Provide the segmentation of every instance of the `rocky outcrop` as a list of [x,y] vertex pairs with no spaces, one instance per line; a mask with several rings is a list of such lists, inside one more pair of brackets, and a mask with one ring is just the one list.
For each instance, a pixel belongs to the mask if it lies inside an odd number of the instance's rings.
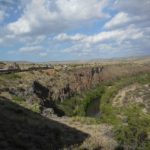
[[72,97],[74,95],[74,91],[70,88],[70,84],[68,84],[70,83],[66,84],[63,88],[59,90],[59,93],[58,100],[63,101],[65,99]]
[[103,67],[94,67],[96,68],[91,68],[79,69],[72,72],[68,72],[68,74],[61,74],[54,79],[49,82],[42,85],[42,84],[37,81],[34,81],[33,84],[33,90],[36,95],[41,99],[45,100],[46,99],[53,101],[61,101],[61,102],[66,99],[73,97],[74,95],[79,93],[94,86],[95,86],[101,82],[101,73],[103,69]]
[[[77,94],[79,94],[84,91],[91,88],[96,86],[97,85],[102,83],[102,81],[109,80],[110,80],[120,77],[118,76],[123,76],[127,74],[127,70],[129,71],[129,69],[124,67],[125,69],[120,71],[121,67],[122,66],[116,66],[116,68],[113,68],[113,66],[98,66],[96,67],[89,67],[80,69],[72,70],[73,71],[60,72],[57,74],[52,78],[49,81],[48,78],[44,84],[43,80],[45,79],[38,80],[33,82],[33,90],[36,95],[41,99],[42,99],[42,103],[41,105],[48,107],[50,106],[49,101],[53,102],[53,103],[58,101],[61,102],[72,97]],[[130,72],[128,72],[129,75],[129,73],[133,74],[136,73],[134,68],[134,70],[130,70]],[[116,74],[115,70],[116,70],[118,74]]]
[[[60,115],[64,114],[57,108],[55,104],[56,102],[60,103],[67,99],[69,99],[75,95],[79,94],[84,91],[102,83],[102,81],[104,81],[116,79],[120,77],[128,75],[132,75],[140,72],[149,70],[149,66],[145,66],[128,64],[121,64],[115,65],[117,64],[113,65],[109,65],[101,66],[90,67],[90,66],[86,67],[74,68],[70,70],[65,70],[67,71],[61,70],[57,71],[51,70],[46,70],[31,72],[24,72],[18,73],[16,74],[20,77],[16,78],[12,73],[12,77],[9,74],[9,78],[5,78],[1,85],[0,86],[0,92],[2,91],[6,91],[13,95],[19,96],[29,103],[34,105],[34,102],[38,102],[40,105],[41,111],[42,113],[44,109],[51,108]],[[14,80],[10,78],[13,78],[14,76]]]
[[78,146],[83,143],[84,140],[89,137],[89,134],[64,124],[64,123],[59,122],[51,119],[50,118],[48,119],[21,106],[15,103],[10,100],[0,96],[0,146],[0,150],[57,150],[68,149],[72,149],[72,146],[76,145]]
[[33,91],[38,97],[42,99],[46,99],[49,95],[49,89],[40,84],[39,82],[35,81],[33,83]]
[[[56,76],[54,80],[50,80],[50,82],[48,82],[42,83],[41,80],[37,80],[33,81],[32,87],[30,88],[15,90],[11,90],[12,94],[15,95],[23,97],[29,102],[32,103],[33,101],[32,97],[37,100],[40,105],[40,109],[42,114],[45,116],[52,116],[56,115],[59,116],[63,116],[64,114],[64,112],[59,109],[56,105],[55,103],[58,102],[62,102],[66,99],[68,99],[79,93],[96,85],[100,82],[101,82],[101,73],[103,69],[103,67],[97,67],[93,68],[89,68],[74,70],[73,72],[69,72],[64,74],[60,74]],[[43,78],[42,81],[44,80]]]
[[55,115],[59,116],[63,116],[64,114],[64,112],[58,108],[57,107],[51,97],[52,93],[52,91],[51,91],[47,88],[45,87],[37,81],[34,81],[33,84],[33,92],[37,95],[40,100],[40,105],[41,113],[45,116],[55,116]]

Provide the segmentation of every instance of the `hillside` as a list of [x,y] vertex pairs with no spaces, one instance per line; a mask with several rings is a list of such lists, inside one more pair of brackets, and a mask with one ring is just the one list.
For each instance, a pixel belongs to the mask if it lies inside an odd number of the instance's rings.
[[58,65],[54,65],[54,69],[34,70],[5,74],[0,74],[0,128],[1,136],[0,149],[20,150],[25,149],[37,149],[41,150],[48,149],[84,149],[95,150],[102,149],[106,150],[110,149],[141,149],[145,150],[150,148],[150,139],[149,137],[150,129],[150,68],[149,59],[142,58],[131,61],[127,60],[105,63],[107,62],[99,63],[76,64]]

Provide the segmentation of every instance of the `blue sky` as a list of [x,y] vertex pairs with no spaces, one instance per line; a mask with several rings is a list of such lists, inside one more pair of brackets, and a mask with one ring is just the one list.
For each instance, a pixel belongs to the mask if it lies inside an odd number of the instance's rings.
[[128,1],[124,0],[0,0],[0,60],[17,60],[40,61],[63,60],[69,60],[101,58],[127,57],[134,56],[150,55],[150,4],[150,0],[132,0]]

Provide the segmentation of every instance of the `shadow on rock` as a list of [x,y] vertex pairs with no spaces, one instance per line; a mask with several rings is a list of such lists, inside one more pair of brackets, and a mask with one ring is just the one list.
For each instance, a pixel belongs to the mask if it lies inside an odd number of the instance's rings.
[[40,105],[41,113],[46,110],[47,112],[47,108],[49,111],[49,109],[53,109],[54,112],[53,113],[60,117],[64,116],[66,114],[61,110],[60,110],[52,99],[51,95],[54,93],[51,91],[49,91],[49,89],[41,84],[37,81],[34,81],[33,84],[33,91],[40,99]]
[[80,145],[89,135],[73,128],[67,126],[58,122],[45,118],[42,116],[18,105],[3,97],[0,97],[0,149],[5,150],[55,150],[59,149],[68,148],[74,145]]

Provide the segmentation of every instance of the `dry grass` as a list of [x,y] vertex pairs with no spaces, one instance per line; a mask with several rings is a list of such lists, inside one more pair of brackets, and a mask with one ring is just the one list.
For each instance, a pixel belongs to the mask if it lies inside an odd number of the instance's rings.
[[56,117],[52,118],[50,119],[52,119],[59,122],[64,124],[70,127],[75,128],[80,131],[88,134],[89,136],[83,143],[81,146],[74,146],[73,150],[74,149],[86,149],[90,150],[103,148],[101,149],[105,150],[110,150],[115,149],[116,145],[117,147],[117,142],[114,140],[112,130],[112,126],[105,124],[87,124],[79,121],[75,121],[75,119],[73,118],[66,117],[58,118],[54,118]]
[[[112,106],[119,107],[126,106],[130,104],[136,104],[134,103],[140,104],[144,106],[149,113],[150,111],[150,84],[141,85],[139,84],[133,84],[131,85],[130,85],[120,90],[113,100],[112,104],[114,105]],[[145,112],[145,109],[144,110]]]

